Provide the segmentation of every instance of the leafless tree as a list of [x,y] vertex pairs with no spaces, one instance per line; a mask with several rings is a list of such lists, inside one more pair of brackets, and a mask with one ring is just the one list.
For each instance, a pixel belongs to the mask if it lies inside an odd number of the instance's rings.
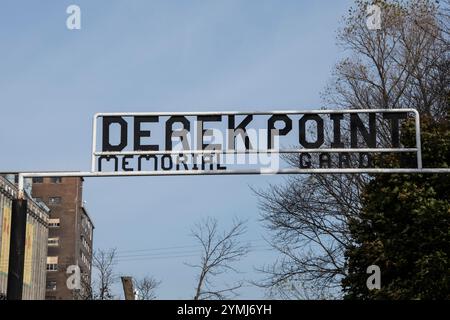
[[154,300],[157,298],[156,293],[156,289],[160,286],[161,282],[152,277],[148,276],[146,276],[140,280],[136,280],[134,285],[137,293],[137,296],[138,300]]
[[[357,0],[344,19],[342,28],[338,32],[338,44],[350,54],[336,65],[331,81],[322,94],[326,107],[347,109],[396,108],[416,108],[422,115],[437,119],[443,119],[448,111],[449,92],[448,21],[444,24],[441,17],[449,12],[442,9],[432,0],[391,1],[365,1]],[[360,210],[361,191],[369,178],[363,175],[313,175],[287,178],[283,185],[272,185],[266,190],[255,190],[260,200],[263,221],[271,233],[271,244],[280,254],[280,258],[272,264],[260,268],[267,275],[260,285],[284,297],[301,298],[340,297],[340,280],[346,272],[344,253],[351,241],[347,220]],[[382,8],[382,25],[380,30],[369,30],[366,25],[366,6],[374,2]],[[383,137],[389,138],[388,127],[379,126]],[[289,156],[285,160],[295,166],[297,158]]]
[[74,297],[77,300],[92,300],[94,299],[94,295],[92,283],[91,278],[86,274],[82,273],[80,279],[81,288],[75,292]]
[[114,298],[112,290],[112,285],[116,282],[117,278],[116,274],[114,272],[114,268],[116,257],[116,249],[109,249],[107,250],[98,250],[94,252],[93,259],[93,266],[95,270],[96,279],[93,282],[93,296],[95,300],[110,300]]
[[382,30],[369,30],[366,26],[366,18],[365,9],[369,1],[357,1],[355,6],[344,20],[344,25],[338,32],[338,42],[341,47],[351,52],[350,56],[337,64],[332,81],[324,95],[326,102],[333,107],[352,108],[415,108],[425,115],[436,117],[446,116],[446,93],[448,86],[448,42],[441,32],[444,28],[438,18],[440,11],[433,0],[412,0],[410,1],[375,1],[382,9]]
[[240,237],[246,232],[245,221],[239,220],[235,220],[232,226],[229,230],[222,232],[219,230],[218,221],[214,218],[208,218],[195,225],[192,231],[192,235],[198,242],[201,246],[202,250],[200,263],[196,264],[188,264],[198,269],[199,271],[195,293],[194,300],[218,299],[225,299],[232,295],[236,296],[236,290],[242,287],[243,282],[239,282],[233,285],[220,289],[215,288],[211,279],[227,271],[238,271],[231,265],[235,262],[243,258],[248,252],[248,245],[241,244]]

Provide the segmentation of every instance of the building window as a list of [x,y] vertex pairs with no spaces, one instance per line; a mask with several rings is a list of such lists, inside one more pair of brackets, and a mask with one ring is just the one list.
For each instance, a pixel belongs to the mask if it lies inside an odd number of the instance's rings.
[[60,177],[51,177],[51,183],[60,183],[62,182],[62,178]]
[[48,283],[47,281],[46,288],[48,290],[55,291],[56,289],[57,284],[56,281],[49,281]]
[[33,177],[32,180],[33,183],[43,183],[43,177]]
[[91,267],[88,259],[80,249],[80,251],[81,259],[86,267],[90,270]]
[[49,227],[54,228],[60,227],[60,219],[58,218],[54,218],[56,219],[49,219]]
[[58,246],[59,244],[59,237],[54,237],[56,238],[48,238],[48,246]]
[[82,234],[80,238],[82,243],[82,244],[85,248],[88,253],[90,253],[91,250],[90,249],[88,242],[87,242],[85,237]]
[[47,256],[47,271],[57,271],[58,269],[58,256]]
[[58,269],[58,265],[56,264],[47,264],[47,271],[57,271]]
[[60,204],[61,202],[61,197],[49,197],[49,205],[51,205]]

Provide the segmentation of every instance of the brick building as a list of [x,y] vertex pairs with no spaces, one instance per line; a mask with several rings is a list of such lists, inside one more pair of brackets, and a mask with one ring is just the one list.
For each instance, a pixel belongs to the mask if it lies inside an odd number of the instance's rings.
[[[50,209],[47,266],[46,294],[45,298],[51,300],[62,300],[83,299],[88,295],[88,288],[91,281],[91,277],[93,246],[93,223],[84,205],[82,197],[83,187],[83,179],[75,177],[54,177],[50,178],[33,178],[32,196],[39,201],[43,201]],[[69,276],[66,272],[68,267],[74,265],[80,267],[82,282],[81,290],[69,289],[66,283]]]

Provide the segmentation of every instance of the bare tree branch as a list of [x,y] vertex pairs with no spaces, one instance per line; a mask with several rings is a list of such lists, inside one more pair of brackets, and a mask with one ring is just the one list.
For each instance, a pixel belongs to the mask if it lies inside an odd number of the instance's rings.
[[156,289],[160,286],[161,282],[152,277],[148,276],[145,276],[145,277],[139,280],[135,280],[134,286],[137,293],[138,300],[154,300],[157,298],[156,293]]
[[95,300],[110,300],[114,298],[112,291],[112,285],[116,282],[117,278],[114,272],[114,267],[116,256],[116,249],[111,249],[107,250],[98,250],[94,252],[93,259],[93,266],[96,272],[97,278],[94,282],[93,289],[94,294],[93,295]]
[[218,228],[218,221],[214,218],[207,218],[196,225],[192,231],[192,235],[202,247],[202,252],[201,259],[199,264],[189,265],[200,270],[198,274],[194,300],[209,299],[225,299],[231,294],[236,296],[236,290],[242,287],[243,283],[241,282],[223,289],[214,289],[212,282],[212,277],[218,276],[226,271],[238,272],[231,264],[240,260],[248,253],[248,245],[244,245],[240,243],[239,238],[246,232],[245,221],[239,220],[235,220],[231,228],[225,232],[220,232]]
[[[344,19],[337,36],[338,44],[350,54],[334,67],[332,79],[322,95],[327,107],[348,109],[415,108],[422,114],[438,120],[448,115],[450,72],[448,32],[449,0],[437,5],[433,0],[382,1],[357,0]],[[360,209],[361,190],[370,179],[364,175],[315,175],[287,178],[283,185],[270,185],[267,190],[254,190],[260,201],[261,217],[271,234],[270,244],[281,254],[278,260],[259,269],[266,276],[258,285],[268,289],[271,296],[277,294],[283,297],[302,298],[340,297],[340,280],[346,272],[345,250],[352,242],[348,228],[349,219],[356,216]],[[382,25],[380,30],[369,30],[366,25],[366,7],[374,2],[382,8]],[[381,142],[390,140],[390,127],[380,123],[378,127]],[[298,166],[298,157],[289,154],[285,160],[293,166]],[[342,138],[345,142],[349,135],[344,133]],[[330,142],[332,137],[326,137]]]

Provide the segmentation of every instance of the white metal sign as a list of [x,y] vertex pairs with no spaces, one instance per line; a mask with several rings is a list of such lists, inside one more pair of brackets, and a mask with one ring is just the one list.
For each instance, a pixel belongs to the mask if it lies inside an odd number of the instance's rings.
[[[390,172],[422,169],[419,113],[414,109],[371,109],[369,110],[316,110],[294,111],[230,112],[196,112],[104,113],[94,115],[91,170],[93,175],[158,175],[247,174],[313,173]],[[374,156],[379,160],[384,155],[394,153],[408,154],[416,159],[413,166],[398,168],[380,166],[380,161],[374,162]],[[415,122],[416,135],[415,144],[411,146],[403,146],[400,142],[400,130],[402,122],[412,117]]]

